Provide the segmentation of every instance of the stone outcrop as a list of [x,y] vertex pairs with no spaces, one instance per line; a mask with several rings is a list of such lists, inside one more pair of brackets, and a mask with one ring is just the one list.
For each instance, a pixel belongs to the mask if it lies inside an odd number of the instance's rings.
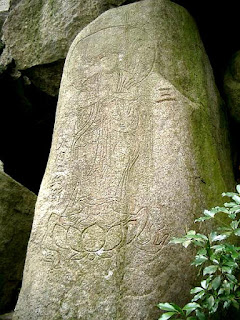
[[10,6],[10,0],[0,0],[0,12],[8,11]]
[[[36,0],[21,0],[19,4],[13,7],[3,28],[3,40],[5,44],[5,49],[0,64],[5,65],[9,64],[13,58],[18,70],[23,70],[39,66],[33,77],[35,84],[40,84],[40,88],[51,95],[56,95],[58,92],[55,87],[59,88],[62,71],[62,66],[61,61],[65,58],[70,45],[77,34],[88,24],[96,18],[103,12],[107,10],[113,6],[122,4],[125,0],[77,0],[62,1],[56,0],[46,0],[42,1]],[[51,69],[51,63],[57,63],[60,61],[61,68]],[[45,70],[50,67],[49,75]],[[36,81],[36,72],[38,73],[38,81]],[[41,65],[48,65],[41,67],[44,69],[40,71]],[[43,85],[47,80],[49,84]],[[51,82],[47,79],[52,78]]]
[[0,320],[12,320],[13,314],[13,312],[5,314],[4,315],[0,315]]
[[0,169],[0,314],[13,309],[15,305],[19,289],[20,289],[21,285],[22,276],[28,241],[32,225],[33,215],[36,199],[36,195],[31,192],[4,173]]
[[88,25],[75,39],[69,51],[65,64],[61,86],[52,145],[48,164],[39,194],[25,267],[23,284],[13,320],[65,320],[74,319],[95,320],[157,319],[159,314],[156,305],[159,301],[185,302],[194,276],[193,269],[190,265],[191,254],[169,244],[169,238],[184,233],[185,228],[190,228],[194,220],[201,212],[202,208],[218,203],[220,193],[232,188],[233,179],[224,119],[210,66],[194,22],[184,9],[167,0],[147,0],[110,10]]
[[[8,0],[0,0],[0,36],[2,35],[1,28],[2,30],[2,26],[7,17],[9,8],[10,6],[10,1]],[[0,40],[0,55],[2,51],[2,45]]]
[[234,56],[231,61],[227,70],[225,74],[224,81],[224,90],[225,90],[227,106],[231,115],[236,122],[240,123],[240,51],[238,51]]

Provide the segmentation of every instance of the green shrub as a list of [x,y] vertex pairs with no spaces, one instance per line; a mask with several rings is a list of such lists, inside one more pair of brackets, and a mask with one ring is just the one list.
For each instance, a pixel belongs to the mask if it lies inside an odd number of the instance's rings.
[[230,308],[239,310],[240,296],[240,284],[238,276],[240,269],[240,247],[236,246],[237,241],[240,236],[240,218],[238,214],[240,211],[240,185],[236,186],[237,193],[228,192],[222,194],[222,196],[231,198],[231,202],[226,202],[223,207],[215,207],[210,210],[205,210],[202,216],[194,222],[201,222],[212,219],[218,219],[219,212],[227,218],[220,220],[221,226],[217,228],[208,235],[201,234],[193,230],[188,231],[182,238],[173,238],[170,243],[181,244],[186,248],[191,244],[198,249],[192,265],[198,268],[201,279],[199,286],[193,288],[190,292],[193,296],[192,300],[182,308],[173,303],[159,303],[158,307],[166,312],[160,316],[159,320],[175,319],[192,320],[199,320],[214,319],[223,314]]

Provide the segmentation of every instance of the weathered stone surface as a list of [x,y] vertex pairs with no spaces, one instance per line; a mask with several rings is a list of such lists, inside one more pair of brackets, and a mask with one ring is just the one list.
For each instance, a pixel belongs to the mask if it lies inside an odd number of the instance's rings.
[[4,173],[0,171],[0,314],[13,309],[16,302],[18,291],[20,289],[24,263],[26,254],[27,245],[32,225],[33,215],[36,199],[36,195],[31,192]]
[[[3,34],[3,38],[6,45],[6,50],[14,60],[18,69],[22,70],[36,65],[47,64],[65,58],[70,45],[79,31],[103,12],[111,7],[111,0],[92,0],[88,1],[82,0],[72,0],[68,1],[56,0],[46,0],[42,1],[36,0],[22,0],[10,13],[7,21],[4,27]],[[117,0],[118,5],[125,1]]]
[[125,0],[71,0],[67,1],[57,0],[46,0],[42,1],[36,0],[22,0],[17,6],[13,5],[8,18],[3,29],[3,40],[5,44],[5,49],[0,59],[0,65],[6,66],[14,59],[17,69],[22,70],[37,66],[37,70],[31,69],[33,73],[33,78],[29,78],[42,90],[51,95],[57,95],[60,84],[60,80],[62,73],[62,63],[58,64],[58,68],[51,66],[53,62],[57,63],[65,58],[70,45],[77,34],[89,23],[114,5],[121,5]]
[[3,173],[4,169],[4,165],[2,161],[0,159],[0,171],[2,171]]
[[7,11],[9,10],[10,4],[10,0],[0,0],[0,12]]
[[240,123],[240,51],[238,51],[233,57],[227,70],[224,79],[224,90],[225,90],[227,106],[232,117],[239,123]]
[[169,244],[169,238],[183,233],[200,213],[202,208],[218,203],[221,192],[232,188],[233,178],[225,127],[211,69],[193,21],[184,9],[167,0],[146,0],[106,12],[83,30],[74,41],[67,56],[61,86],[50,158],[39,194],[25,268],[23,285],[13,320],[60,320],[79,319],[124,320],[157,319],[159,314],[156,305],[159,301],[184,302],[193,278],[193,268],[189,266],[190,253]]
[[7,16],[7,13],[5,12],[0,12],[0,36],[2,33],[1,32],[2,26]]
[[64,62],[64,60],[60,60],[51,64],[47,64],[33,67],[29,69],[26,70],[23,74],[27,75],[33,84],[42,91],[52,96],[57,96],[59,91],[60,84],[62,73]]
[[4,315],[0,315],[0,320],[12,320],[13,314],[13,312],[5,314]]
[[[0,0],[0,38],[2,35],[2,26],[7,17],[9,8],[10,5],[9,0]],[[0,54],[2,53],[1,42],[0,43]]]

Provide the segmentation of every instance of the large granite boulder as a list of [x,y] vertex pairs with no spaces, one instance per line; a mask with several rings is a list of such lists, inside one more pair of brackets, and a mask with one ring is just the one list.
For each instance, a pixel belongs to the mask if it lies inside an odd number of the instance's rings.
[[167,0],[147,0],[107,11],[91,23],[76,37],[67,56],[62,79],[51,152],[38,199],[25,267],[23,284],[13,320],[60,320],[79,319],[124,320],[157,319],[159,314],[156,304],[160,301],[185,302],[194,277],[194,268],[190,266],[191,253],[169,244],[169,238],[183,234],[186,228],[191,228],[194,220],[201,212],[202,208],[219,203],[219,195],[233,186],[233,177],[224,120],[210,65],[192,18],[183,8]]
[[[110,8],[114,5],[120,5],[125,0],[96,0],[92,1],[80,0],[70,0],[66,1],[58,0],[21,0],[19,4],[13,7],[3,28],[3,39],[5,47],[0,64],[5,65],[9,64],[13,58],[18,70],[23,70],[31,68],[33,82],[37,87],[40,83],[40,89],[51,95],[57,95],[58,93],[62,71],[62,59],[65,59],[68,50],[75,36],[88,24],[102,13]],[[53,62],[58,65],[58,68],[51,67]],[[35,69],[35,66],[48,65],[43,67],[43,70],[39,67]],[[46,73],[46,66],[50,73]]]
[[240,123],[240,51],[238,51],[233,57],[225,74],[224,79],[224,89],[226,97],[227,106],[232,117],[237,123]]
[[20,289],[28,241],[31,229],[35,204],[36,200],[36,195],[18,183],[6,174],[0,169],[0,314],[13,309],[15,305],[19,289]]

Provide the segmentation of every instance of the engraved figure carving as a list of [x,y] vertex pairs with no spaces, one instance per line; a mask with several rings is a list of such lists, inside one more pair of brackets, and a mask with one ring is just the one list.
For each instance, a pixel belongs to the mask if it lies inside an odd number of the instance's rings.
[[[74,124],[73,128],[65,127],[58,129],[58,147],[55,160],[59,170],[54,174],[51,184],[52,194],[58,209],[50,213],[47,231],[43,239],[42,252],[46,261],[52,261],[56,266],[62,259],[79,260],[87,257],[91,259],[98,258],[108,258],[120,247],[131,243],[139,249],[154,253],[159,252],[168,238],[168,232],[161,222],[156,223],[152,214],[155,209],[148,204],[142,205],[140,200],[136,201],[136,205],[129,205],[128,200],[131,196],[135,198],[135,190],[131,190],[131,180],[134,180],[139,157],[143,153],[151,153],[151,138],[149,133],[151,129],[151,117],[145,107],[144,98],[141,94],[141,84],[150,74],[154,65],[156,51],[154,42],[143,28],[140,34],[138,28],[127,23],[122,26],[106,28],[88,36],[75,43],[69,54],[68,60],[77,56],[76,63],[71,65],[66,71],[68,85],[74,93],[65,99],[65,103],[62,107],[65,118],[72,117]],[[161,100],[156,102],[175,100],[169,88],[161,88]],[[111,38],[113,33],[117,40],[106,45],[105,41],[97,42],[98,37]],[[146,181],[151,165],[151,158],[145,164],[146,171],[143,175]],[[144,197],[148,191],[144,185],[138,187]],[[69,110],[68,105],[75,106]],[[76,55],[76,51],[81,54]]]

